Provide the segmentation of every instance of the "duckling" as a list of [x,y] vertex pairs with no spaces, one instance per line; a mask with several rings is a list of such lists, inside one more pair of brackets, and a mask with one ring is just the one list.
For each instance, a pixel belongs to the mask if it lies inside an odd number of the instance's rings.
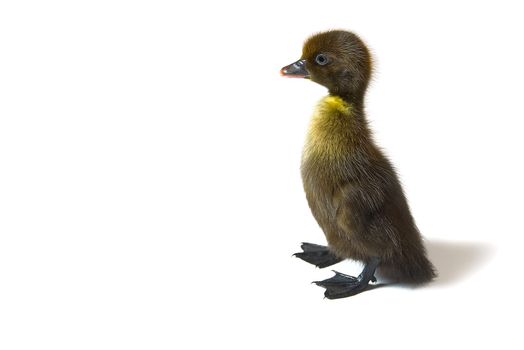
[[301,172],[306,198],[313,215],[326,236],[327,246],[308,243],[301,244],[302,252],[294,254],[299,258],[320,268],[330,266],[348,258],[365,263],[363,270],[357,278],[335,271],[335,277],[313,283],[325,288],[325,297],[332,299],[348,297],[369,289],[369,282],[376,282],[375,273],[393,281],[418,284],[428,282],[436,277],[436,271],[427,257],[421,236],[412,216],[396,173],[391,163],[375,144],[365,116],[364,97],[372,71],[372,61],[369,51],[361,39],[353,33],[340,30],[333,30],[314,35],[305,41],[301,59],[281,69],[281,75],[288,77],[305,78],[322,85],[328,89],[329,94],[318,103],[311,121],[302,155]]

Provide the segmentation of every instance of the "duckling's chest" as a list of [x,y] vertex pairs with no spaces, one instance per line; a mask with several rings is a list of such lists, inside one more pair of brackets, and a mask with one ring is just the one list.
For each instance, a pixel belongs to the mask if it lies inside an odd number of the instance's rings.
[[320,101],[312,117],[307,135],[302,157],[302,166],[317,166],[327,171],[338,163],[347,158],[351,153],[354,146],[354,137],[352,127],[352,107],[340,98],[332,96],[328,96]]
[[346,182],[351,172],[354,144],[353,126],[351,121],[352,115],[352,109],[350,105],[338,98],[329,96],[320,101],[312,117],[302,155],[301,173],[305,192],[310,207],[315,217],[325,232],[330,232],[329,228],[334,219],[336,210],[334,206],[332,197],[336,189]]

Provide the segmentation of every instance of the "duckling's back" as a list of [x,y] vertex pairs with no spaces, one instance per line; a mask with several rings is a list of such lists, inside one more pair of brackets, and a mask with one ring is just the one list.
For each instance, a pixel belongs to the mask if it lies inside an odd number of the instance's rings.
[[301,168],[304,188],[309,205],[315,218],[325,233],[330,248],[334,254],[342,258],[349,258],[367,262],[375,256],[381,259],[379,270],[385,276],[396,280],[419,283],[428,281],[435,277],[434,269],[427,259],[420,235],[415,225],[397,176],[389,161],[374,144],[361,107],[356,104],[350,104],[339,97],[329,95],[320,101],[313,116],[303,152]]

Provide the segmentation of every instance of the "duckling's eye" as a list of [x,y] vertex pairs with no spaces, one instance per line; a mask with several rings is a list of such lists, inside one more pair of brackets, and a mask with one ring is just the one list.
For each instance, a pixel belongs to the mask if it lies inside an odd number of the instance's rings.
[[319,55],[318,53],[316,57],[315,58],[315,62],[320,65],[326,65],[328,63],[328,59],[327,56],[321,53]]

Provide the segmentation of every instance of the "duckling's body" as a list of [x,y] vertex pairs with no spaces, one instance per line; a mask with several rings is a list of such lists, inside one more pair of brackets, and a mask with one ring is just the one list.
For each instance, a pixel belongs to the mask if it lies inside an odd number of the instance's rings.
[[321,100],[313,117],[304,150],[302,162],[302,175],[304,187],[309,205],[315,218],[325,233],[330,248],[336,256],[367,262],[371,257],[381,257],[381,267],[388,266],[396,270],[396,278],[411,282],[426,282],[433,277],[432,269],[425,256],[419,233],[410,214],[407,204],[397,177],[390,163],[373,143],[363,114],[359,107],[349,104],[339,97],[328,96]]
[[302,60],[283,69],[283,74],[293,75],[297,72],[328,87],[331,93],[320,101],[312,118],[303,153],[301,170],[304,188],[311,211],[325,234],[329,247],[305,243],[301,246],[304,251],[295,255],[322,268],[348,258],[361,261],[367,265],[361,275],[356,278],[338,273],[333,278],[316,283],[326,288],[326,298],[337,298],[356,294],[366,289],[368,282],[375,280],[374,273],[377,268],[385,275],[398,281],[420,283],[430,281],[435,275],[433,267],[427,258],[420,234],[414,222],[396,174],[390,162],[374,144],[365,118],[363,102],[371,68],[369,53],[362,42],[352,33],[341,31],[333,31],[315,35],[306,42]]

